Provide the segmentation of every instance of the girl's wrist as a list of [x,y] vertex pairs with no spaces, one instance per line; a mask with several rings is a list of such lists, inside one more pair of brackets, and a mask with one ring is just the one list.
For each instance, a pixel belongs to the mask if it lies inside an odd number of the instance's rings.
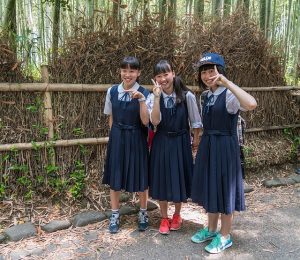
[[139,97],[138,101],[141,102],[145,101],[146,99],[144,96],[140,98]]

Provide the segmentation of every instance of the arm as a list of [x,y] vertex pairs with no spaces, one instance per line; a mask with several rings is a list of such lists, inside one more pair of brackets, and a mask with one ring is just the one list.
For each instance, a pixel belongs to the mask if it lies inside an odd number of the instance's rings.
[[153,80],[152,80],[155,85],[153,89],[154,101],[153,108],[151,114],[151,120],[153,125],[156,126],[160,123],[161,118],[160,107],[160,102],[161,90],[161,86],[160,86]]
[[218,73],[216,66],[215,67],[216,75],[212,77],[211,77],[217,85],[222,85],[230,90],[236,97],[240,103],[240,106],[246,110],[253,110],[257,107],[257,103],[255,99],[255,98],[239,87],[229,80],[223,75]]
[[139,100],[140,108],[140,116],[142,123],[146,126],[148,125],[149,121],[149,115],[146,104],[145,99],[144,99],[140,101]]

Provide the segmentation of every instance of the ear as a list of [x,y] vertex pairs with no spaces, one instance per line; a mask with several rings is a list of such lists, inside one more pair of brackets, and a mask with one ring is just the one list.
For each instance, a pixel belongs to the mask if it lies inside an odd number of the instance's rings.
[[141,74],[141,70],[139,70],[138,73],[138,78]]
[[174,71],[172,71],[173,78],[175,78],[175,76],[176,76]]

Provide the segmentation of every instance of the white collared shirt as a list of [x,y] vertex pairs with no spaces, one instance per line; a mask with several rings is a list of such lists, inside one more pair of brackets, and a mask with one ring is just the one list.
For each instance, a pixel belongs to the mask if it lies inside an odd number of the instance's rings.
[[[107,91],[106,97],[104,110],[104,114],[111,115],[112,113],[112,108],[111,97],[110,92],[112,87],[110,87]],[[118,100],[120,100],[124,94],[125,92],[125,90],[123,86],[123,83],[122,83],[118,85]],[[137,82],[128,90],[138,90],[138,89],[140,86]],[[131,101],[131,96],[128,96],[128,100],[125,101]]]
[[[226,108],[228,113],[232,114],[236,114],[239,110],[243,111],[247,111],[245,109],[240,106],[240,102],[239,101],[233,93],[228,89],[226,93]],[[214,95],[214,97],[212,101],[211,101],[209,105],[212,106],[213,106],[216,101],[218,97],[222,92],[226,90],[227,89],[223,86],[219,86],[213,93],[210,89],[208,92],[207,96],[208,98],[212,95]],[[200,103],[201,105],[201,101],[200,99]]]
[[[188,112],[189,119],[191,126],[191,128],[202,128],[202,123],[197,104],[195,96],[192,92],[188,91],[186,94],[186,100]],[[154,101],[154,95],[152,92],[147,98],[146,103],[150,116],[150,120],[152,123],[151,113],[153,109]],[[164,99],[164,104],[166,108],[167,106],[167,102],[169,98],[171,96],[176,104],[176,94],[174,90],[171,95],[167,95],[166,93],[162,92],[162,95]],[[161,112],[160,114],[160,122],[161,120]]]

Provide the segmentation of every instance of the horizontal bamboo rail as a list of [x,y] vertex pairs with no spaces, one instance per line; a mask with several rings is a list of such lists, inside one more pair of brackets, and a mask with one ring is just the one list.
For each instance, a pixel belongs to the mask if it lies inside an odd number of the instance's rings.
[[[49,146],[56,147],[64,147],[80,145],[88,145],[107,144],[109,139],[108,137],[104,137],[100,138],[88,138],[78,139],[66,140],[48,141],[32,143],[22,143],[8,144],[4,144],[0,145],[0,152],[15,150],[29,150],[36,149],[37,147],[41,148]],[[275,126],[271,126],[259,128],[255,128],[247,129],[244,131],[247,133],[264,131],[269,130],[278,130],[290,128],[299,128],[300,124],[292,124],[294,125]]]
[[246,134],[247,133],[258,132],[270,130],[280,130],[290,128],[299,128],[300,126],[300,124],[293,124],[291,125],[275,126],[269,126],[258,128],[253,128],[245,129]]
[[[0,83],[0,92],[18,92],[22,91],[41,92],[100,92],[105,92],[108,88],[112,86],[111,84],[77,84],[45,83]],[[266,91],[283,91],[300,90],[300,86],[275,86],[271,87],[253,87],[241,88],[247,91],[259,91],[257,92]],[[200,90],[198,86],[188,86],[192,91],[199,92]],[[142,85],[152,91],[153,86],[151,85]]]
[[29,150],[51,146],[52,147],[65,147],[79,145],[88,145],[107,144],[108,142],[108,137],[104,137],[100,138],[91,138],[75,139],[67,140],[47,141],[31,143],[22,143],[8,144],[4,144],[0,145],[0,152],[6,151],[19,150]]

